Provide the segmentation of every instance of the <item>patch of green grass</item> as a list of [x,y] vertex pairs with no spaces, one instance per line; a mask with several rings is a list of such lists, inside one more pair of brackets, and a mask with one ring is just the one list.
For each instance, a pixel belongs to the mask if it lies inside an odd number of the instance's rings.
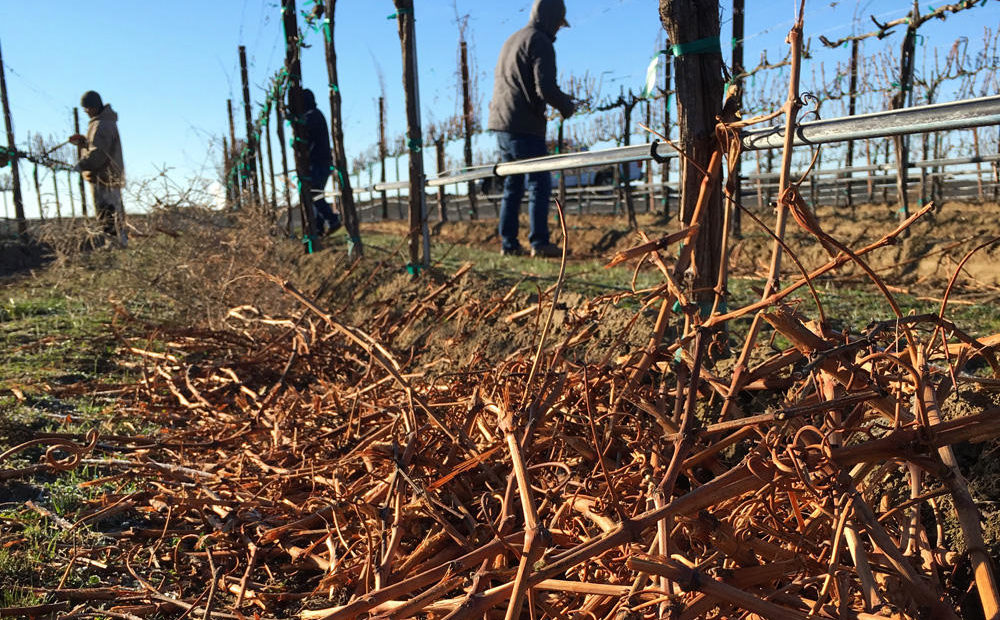
[[[461,244],[431,243],[431,264],[445,272],[453,272],[466,262],[474,263],[476,272],[499,283],[505,283],[507,287],[521,281],[520,288],[526,291],[534,291],[536,282],[545,288],[555,282],[559,275],[560,258],[534,258],[529,255],[515,256],[502,256],[497,249]],[[614,291],[628,291],[632,285],[634,265],[630,263],[606,269],[607,260],[599,258],[575,258],[571,253],[567,260],[565,276],[565,289],[587,295],[599,295]],[[365,235],[365,244],[389,253],[399,247],[399,237],[378,233]],[[663,282],[662,275],[648,263],[638,273],[635,283],[636,289],[641,289],[658,286]],[[400,255],[400,269],[405,268],[405,246]]]

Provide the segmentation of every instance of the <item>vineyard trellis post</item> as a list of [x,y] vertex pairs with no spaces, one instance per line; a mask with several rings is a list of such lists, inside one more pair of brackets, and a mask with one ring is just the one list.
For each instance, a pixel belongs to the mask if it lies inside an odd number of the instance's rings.
[[76,216],[75,207],[75,200],[73,194],[72,180],[73,181],[72,171],[67,171],[66,177],[67,181],[67,193],[69,197],[70,205],[70,216],[71,220],[75,220]]
[[225,185],[226,195],[226,201],[227,207],[233,203],[234,193],[230,179],[232,168],[232,163],[229,142],[228,138],[224,135],[222,139],[223,151],[223,181]]
[[[405,96],[407,124],[406,145],[409,155],[409,251],[412,270],[416,273],[418,264],[428,266],[430,262],[430,251],[429,230],[427,226],[422,145],[422,139],[416,47],[414,4],[413,0],[394,0],[398,30],[403,55],[403,80]],[[421,257],[421,237],[423,241],[423,252]]]
[[44,222],[46,219],[44,211],[40,181],[38,170],[38,163],[33,164],[32,171],[33,180],[36,196],[39,214],[39,219]]
[[[380,166],[380,181],[383,185],[386,181],[386,158],[387,154],[385,102],[385,97],[381,95],[378,99],[378,154]],[[387,193],[384,189],[379,192],[380,196],[381,212],[382,220],[388,220],[388,204]]]
[[[719,41],[720,27],[717,0],[660,0],[659,13],[672,45],[680,143],[682,154],[680,212],[684,224],[691,224],[703,179],[702,170],[709,170],[709,162],[717,147],[715,132],[716,118],[722,111],[722,59]],[[711,306],[720,265],[723,221],[721,186],[721,177],[709,180],[703,209],[700,229],[694,244],[695,267],[693,299],[703,305],[706,311]]]
[[[336,0],[327,0],[325,5],[326,13],[323,30],[326,62],[329,81],[330,125],[333,153],[333,163],[337,184],[340,188],[343,222],[348,235],[348,253],[353,258],[359,258],[363,253],[357,211],[349,175],[344,138],[341,104],[341,93],[338,80],[337,61],[334,36]],[[317,3],[317,8],[324,5]]]
[[[282,0],[281,4],[285,42],[285,67],[288,79],[289,118],[293,136],[293,149],[301,215],[303,238],[306,252],[311,253],[316,250],[318,245],[312,199],[312,189],[308,173],[309,167],[308,156],[305,150],[306,141],[304,135],[304,107],[301,83],[300,36],[298,29],[295,0]],[[289,209],[289,220],[292,213]]]
[[[475,128],[474,112],[471,97],[471,85],[467,51],[467,43],[464,36],[464,27],[460,27],[460,64],[462,88],[464,141],[463,149],[464,163],[466,167],[472,167],[472,135]],[[469,181],[467,187],[469,203],[470,219],[474,220],[478,219],[478,204],[474,181]]]
[[13,198],[15,210],[15,217],[17,222],[18,234],[22,237],[27,236],[27,224],[24,210],[23,199],[21,191],[17,152],[14,136],[13,125],[6,84],[5,73],[2,55],[2,50],[0,50],[0,103],[2,103],[8,146],[10,151],[9,156],[9,161],[11,168],[11,177]]
[[[620,190],[624,199],[628,223],[630,230],[638,230],[638,224],[636,218],[634,201],[631,189],[631,164],[622,164],[617,167],[619,171]],[[622,142],[623,146],[631,146],[632,120],[632,113],[636,106],[642,100],[629,90],[628,97],[622,91],[621,98],[623,113]]]
[[[849,88],[848,115],[854,117],[856,113],[859,66],[859,49],[860,41],[854,38],[851,42],[851,52],[849,68]],[[853,214],[855,206],[853,198],[852,173],[849,171],[845,173],[846,180],[846,195],[848,208],[851,208]],[[848,140],[846,148],[846,167],[852,167],[854,160],[854,140]]]
[[[445,158],[444,137],[439,133],[434,136],[433,140],[435,148],[436,171],[438,176],[444,175],[445,167]],[[445,188],[444,184],[437,187],[437,199],[439,214],[439,218],[441,222],[447,222],[447,209]]]
[[[654,187],[653,162],[646,162],[645,167],[645,181],[647,188],[647,213],[653,213],[655,209],[655,194]],[[652,121],[652,98],[646,100],[645,113],[645,125],[650,128],[653,126]],[[649,143],[652,135],[646,132],[646,142]]]
[[284,128],[283,97],[279,94],[274,106],[275,112],[275,125],[276,137],[279,143],[281,159],[281,175],[285,202],[287,231],[290,236],[291,233],[291,218],[292,208],[290,188],[288,180],[288,167],[287,152]]
[[[81,205],[81,213],[83,217],[87,217],[87,204],[85,183],[82,172],[77,173]],[[79,134],[80,132],[79,113],[78,107],[73,107],[74,133]],[[77,153],[78,159],[82,154],[82,145],[77,145]]]
[[257,152],[251,108],[245,45],[238,48],[241,71],[242,92],[246,130],[246,156],[242,162],[246,167],[252,200],[254,204],[259,205],[261,201],[260,191],[257,182]]
[[[735,109],[739,111],[743,110],[743,76],[744,70],[744,25],[745,11],[744,0],[733,0],[732,13],[732,81],[735,86],[735,92],[733,93]],[[742,205],[742,158],[737,157],[732,166],[730,173],[735,179],[735,194],[737,203]],[[727,203],[724,208],[731,211],[731,228],[734,236],[740,236],[742,232],[741,211],[738,207]]]
[[[916,36],[916,31],[920,24],[919,4],[918,0],[914,0],[911,16],[908,21],[901,49],[898,90],[890,100],[890,109],[900,109],[906,106],[906,98],[912,91]],[[909,203],[907,191],[908,183],[908,164],[909,157],[908,140],[907,136],[895,136],[894,141],[897,164],[897,191],[898,219],[905,220],[909,215]]]
[[[666,140],[670,141],[671,129],[670,108],[673,56],[665,50],[664,73],[664,83],[663,90],[664,100],[663,113],[664,117],[663,134]],[[663,217],[669,217],[670,203],[670,195],[671,191],[669,186],[670,178],[670,167],[672,159],[668,159],[661,164],[661,176]]]
[[227,177],[227,185],[232,185],[236,209],[241,208],[242,204],[242,194],[244,187],[242,169],[242,158],[239,154],[235,134],[235,128],[232,104],[232,100],[227,98],[227,112],[230,136],[230,156],[231,168]]
[[57,183],[58,175],[55,169],[51,170],[51,174],[53,189],[53,193],[56,210],[56,220],[60,222],[62,221],[61,204],[58,189],[58,181]]
[[265,109],[265,116],[261,127],[262,133],[262,144],[267,148],[267,157],[268,171],[271,193],[271,207],[270,211],[272,217],[277,217],[277,204],[276,183],[273,160],[272,143],[270,133],[270,109]]

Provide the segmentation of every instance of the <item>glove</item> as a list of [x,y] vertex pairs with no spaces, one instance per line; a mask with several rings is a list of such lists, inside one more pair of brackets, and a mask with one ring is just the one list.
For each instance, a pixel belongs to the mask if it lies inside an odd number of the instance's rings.
[[80,134],[74,134],[69,137],[67,141],[75,146],[81,147],[86,145],[86,137]]
[[570,99],[566,110],[563,111],[563,117],[566,119],[570,118],[575,112],[577,108],[577,103],[574,99]]

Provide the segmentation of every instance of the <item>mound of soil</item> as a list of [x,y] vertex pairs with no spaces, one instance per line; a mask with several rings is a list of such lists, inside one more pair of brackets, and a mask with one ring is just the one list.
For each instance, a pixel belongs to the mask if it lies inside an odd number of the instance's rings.
[[[1000,203],[977,204],[948,202],[935,208],[914,223],[902,242],[866,256],[867,263],[893,285],[919,288],[925,293],[940,292],[952,276],[966,253],[997,236]],[[874,242],[897,227],[900,218],[893,205],[865,204],[854,208],[821,206],[815,212],[824,231],[850,248],[855,249]],[[566,217],[572,260],[609,257],[616,252],[638,244],[638,235],[628,229],[624,215],[577,214],[571,211]],[[748,217],[743,217],[742,234],[731,239],[731,273],[740,276],[765,276],[771,255],[773,239]],[[500,249],[495,219],[438,223],[432,227],[432,243],[456,244],[492,250]],[[1000,288],[1000,242],[977,250],[964,264],[958,286]],[[828,262],[829,257],[815,237],[801,229],[790,217],[785,238],[791,249],[808,270]],[[677,218],[644,213],[638,215],[640,229],[653,239],[681,228]],[[408,227],[404,221],[365,223],[365,228],[403,237]],[[768,226],[773,226],[774,213],[756,213]],[[790,261],[784,261],[783,273],[792,274],[796,270]],[[561,243],[558,227],[553,226],[553,242]],[[842,273],[862,273],[857,269],[849,268]],[[522,220],[522,237],[528,224]]]

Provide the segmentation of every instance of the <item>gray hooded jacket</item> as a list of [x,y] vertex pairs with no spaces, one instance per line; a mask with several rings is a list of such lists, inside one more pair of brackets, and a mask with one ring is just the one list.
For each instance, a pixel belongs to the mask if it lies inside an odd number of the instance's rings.
[[554,46],[555,36],[565,17],[565,6],[563,0],[536,0],[528,25],[511,35],[502,46],[495,72],[493,96],[489,108],[488,129],[545,137],[546,126],[545,107],[548,103],[567,118],[573,114],[575,107],[571,97],[558,88]]
[[122,187],[125,183],[124,168],[121,143],[117,127],[118,117],[109,104],[105,104],[97,116],[89,120],[86,142],[82,150],[78,165],[85,178],[92,183],[113,187]]

